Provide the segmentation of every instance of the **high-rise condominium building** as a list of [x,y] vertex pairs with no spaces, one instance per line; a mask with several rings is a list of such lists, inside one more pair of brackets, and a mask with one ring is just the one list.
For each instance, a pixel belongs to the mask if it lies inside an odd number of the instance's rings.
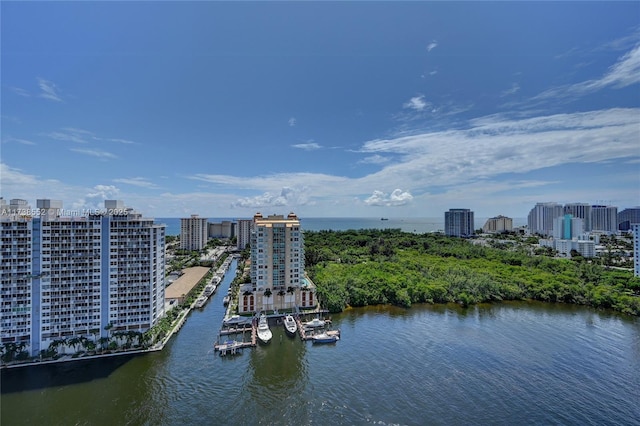
[[53,341],[64,338],[84,337],[94,340],[100,337],[108,337],[110,332],[130,330],[143,332],[155,325],[164,312],[165,240],[165,226],[154,224],[153,219],[145,218],[132,210],[124,208],[121,202],[110,200],[105,201],[105,210],[85,215],[60,216],[63,203],[52,200],[38,200],[38,208],[32,211],[43,215],[0,214],[0,305],[1,342],[24,344],[27,351],[34,357],[47,348]]
[[210,222],[208,224],[208,238],[224,238],[229,239],[235,237],[235,224],[231,221],[223,221],[214,223]]
[[618,217],[617,207],[613,206],[597,205],[593,205],[591,211],[591,230],[596,231],[603,231],[611,233],[616,233],[618,229]]
[[622,211],[618,213],[618,229],[622,231],[627,231],[631,229],[631,225],[635,223],[640,223],[640,207],[636,207],[632,208],[627,208]]
[[296,306],[307,308],[316,306],[315,287],[305,274],[304,267],[304,240],[298,217],[292,213],[285,217],[281,215],[272,215],[265,218],[258,212],[254,217],[253,229],[251,235],[251,283],[243,286],[240,290],[239,310],[241,313],[279,309],[292,309]]
[[445,233],[447,236],[464,237],[468,237],[474,235],[474,212],[469,209],[451,209],[447,212],[445,212]]
[[564,214],[563,206],[557,203],[551,202],[547,202],[545,203],[537,203],[533,209],[530,212],[528,216],[528,229],[530,234],[552,235],[553,229],[554,219],[561,216]]
[[583,219],[574,217],[570,214],[566,214],[555,219],[554,218],[553,237],[559,239],[571,240],[571,239],[580,237],[584,232],[584,223]]
[[576,218],[581,218],[583,221],[584,231],[586,232],[591,231],[591,205],[588,203],[570,203],[564,205],[564,214],[569,214]]
[[501,215],[488,219],[482,229],[484,233],[494,233],[509,232],[513,230],[513,222],[512,218],[507,217]]
[[237,222],[237,248],[240,250],[244,250],[248,244],[250,244],[252,230],[254,221],[251,219],[238,219]]
[[634,266],[634,276],[640,277],[640,223],[630,225],[633,233],[634,249],[634,260],[633,258]]
[[202,250],[206,245],[208,238],[208,233],[207,218],[201,218],[197,215],[191,215],[191,218],[181,218],[180,248],[184,250]]

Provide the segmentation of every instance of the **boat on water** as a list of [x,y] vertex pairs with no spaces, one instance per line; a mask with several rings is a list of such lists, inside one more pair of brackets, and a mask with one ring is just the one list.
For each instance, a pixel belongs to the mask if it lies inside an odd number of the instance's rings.
[[260,316],[258,325],[257,336],[259,340],[263,343],[269,343],[272,338],[272,333],[267,322],[267,318],[264,314]]
[[223,321],[223,325],[225,326],[242,325],[248,323],[250,323],[252,318],[250,317],[243,317],[239,315],[236,314],[224,319]]
[[314,318],[313,320],[306,322],[303,324],[305,328],[315,328],[324,327],[326,323],[326,321],[325,320],[321,320],[318,318]]
[[312,342],[315,344],[322,344],[333,343],[337,342],[340,338],[338,334],[335,334],[322,333],[312,336]]
[[213,294],[215,292],[216,286],[213,284],[208,284],[205,288],[204,292],[205,296],[209,296]]
[[284,326],[286,333],[290,336],[295,336],[297,329],[297,325],[295,319],[290,315],[286,315],[284,321]]
[[384,221],[386,221],[390,219],[386,218],[383,217],[379,220]]
[[223,305],[225,306],[229,305],[230,301],[230,296],[228,295],[223,298]]
[[207,301],[207,297],[201,296],[196,300],[195,305],[195,307],[198,308],[202,308],[206,302]]

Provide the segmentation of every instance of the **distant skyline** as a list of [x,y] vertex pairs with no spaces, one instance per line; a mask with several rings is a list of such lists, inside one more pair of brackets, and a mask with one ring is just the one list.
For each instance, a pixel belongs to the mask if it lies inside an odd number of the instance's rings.
[[440,217],[451,208],[470,208],[477,217],[525,217],[537,202],[610,204],[622,209],[640,205],[640,2],[1,2],[1,98],[0,197],[24,198],[34,206],[37,198],[61,199],[67,209],[101,209],[104,199],[119,199],[149,217],[252,217],[255,212],[285,214],[292,210],[302,217]]

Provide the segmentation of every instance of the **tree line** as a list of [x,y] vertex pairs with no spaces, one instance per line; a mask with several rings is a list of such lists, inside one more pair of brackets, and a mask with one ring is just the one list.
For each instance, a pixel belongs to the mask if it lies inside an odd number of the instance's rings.
[[464,306],[482,302],[529,299],[587,305],[599,308],[609,308],[632,315],[640,315],[640,280],[629,271],[613,270],[585,259],[574,261],[538,255],[528,247],[517,245],[499,248],[477,244],[472,241],[435,234],[414,234],[391,229],[383,230],[363,230],[305,232],[305,252],[306,270],[316,285],[319,299],[331,312],[338,312],[349,306],[362,306],[380,304],[391,304],[408,307],[413,303],[458,303]]

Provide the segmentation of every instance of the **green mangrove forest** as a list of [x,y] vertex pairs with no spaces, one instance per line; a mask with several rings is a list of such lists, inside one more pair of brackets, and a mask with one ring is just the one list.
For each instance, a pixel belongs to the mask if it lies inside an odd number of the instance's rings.
[[579,304],[611,309],[633,315],[640,315],[640,279],[634,277],[631,271],[612,268],[578,256],[575,260],[554,258],[532,249],[531,244],[513,244],[498,248],[476,241],[448,237],[437,234],[416,234],[393,230],[305,231],[305,252],[306,270],[316,285],[319,299],[331,312],[339,312],[349,306],[388,304],[410,307],[412,303],[456,303],[466,306],[477,303],[507,300],[533,300]]

